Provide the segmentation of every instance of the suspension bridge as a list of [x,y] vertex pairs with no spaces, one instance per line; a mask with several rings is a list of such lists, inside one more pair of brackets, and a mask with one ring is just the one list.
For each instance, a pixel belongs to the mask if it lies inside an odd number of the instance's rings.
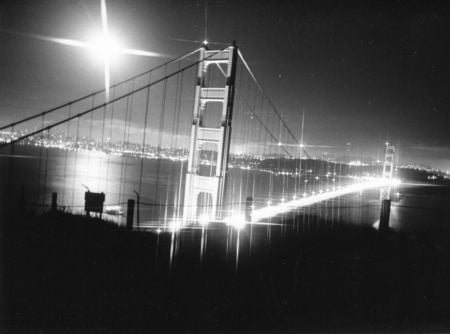
[[384,166],[353,166],[338,160],[316,159],[309,154],[303,141],[303,133],[295,133],[267,95],[242,53],[235,45],[218,50],[200,48],[126,80],[114,84],[107,90],[100,90],[61,105],[0,127],[1,135],[0,151],[10,159],[2,166],[7,197],[19,201],[22,208],[45,209],[50,207],[53,193],[53,205],[64,211],[82,212],[94,194],[101,194],[101,211],[94,206],[90,210],[101,212],[120,224],[130,223],[134,227],[178,230],[184,227],[204,227],[213,222],[225,223],[240,228],[250,223],[271,224],[274,217],[320,203],[339,208],[341,203],[334,200],[353,193],[381,188],[384,199],[388,199],[393,180],[393,149],[389,149]]

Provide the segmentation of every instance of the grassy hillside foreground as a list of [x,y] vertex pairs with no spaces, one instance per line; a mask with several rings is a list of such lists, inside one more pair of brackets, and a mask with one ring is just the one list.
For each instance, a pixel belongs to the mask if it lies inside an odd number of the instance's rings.
[[108,223],[65,214],[46,214],[41,216],[29,215],[3,224],[1,234],[2,330],[8,333],[87,333],[112,332],[123,333],[223,331],[239,332],[344,331],[362,332],[373,331],[391,332],[425,330],[437,331],[450,330],[450,230],[423,232],[419,235],[390,233],[382,238],[374,229],[343,226],[326,227],[327,222],[320,222],[306,233],[291,233],[282,238],[279,227],[273,228],[270,245],[266,239],[266,228],[255,229],[252,252],[248,246],[248,229],[241,232],[240,260],[236,271],[235,253],[225,253],[225,229],[209,232],[207,252],[201,262],[199,257],[200,231],[184,232],[180,240],[178,254],[170,269],[169,258],[171,235],[126,231]]

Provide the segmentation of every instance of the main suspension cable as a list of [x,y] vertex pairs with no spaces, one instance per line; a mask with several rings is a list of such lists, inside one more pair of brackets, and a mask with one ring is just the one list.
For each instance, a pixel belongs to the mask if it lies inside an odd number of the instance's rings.
[[[294,140],[296,144],[300,145],[299,141],[290,129],[282,117],[280,113],[274,105],[271,100],[263,89],[261,85],[256,78],[245,59],[240,51],[241,50],[238,50],[238,54],[244,65],[261,93],[265,96],[274,112],[280,120],[281,124],[285,127],[289,134]],[[303,146],[302,149],[309,158],[310,156]]]
[[[18,125],[27,121],[35,119],[43,116],[66,107],[76,103],[90,98],[98,94],[105,92],[105,88],[101,90],[97,91],[60,105],[39,113],[22,119],[0,127],[0,131]],[[170,64],[184,59],[188,57],[193,55],[201,50],[201,48],[199,48],[182,56],[178,57],[158,66],[139,74],[134,76],[115,84],[111,85],[109,89],[114,88],[139,78],[153,72]]]

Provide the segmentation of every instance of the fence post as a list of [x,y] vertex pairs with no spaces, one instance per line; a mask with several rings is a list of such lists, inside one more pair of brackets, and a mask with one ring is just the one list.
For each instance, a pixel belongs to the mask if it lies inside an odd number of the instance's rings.
[[389,228],[389,224],[390,210],[391,200],[389,199],[383,199],[382,202],[380,217],[379,228],[379,232],[382,233],[386,232]]
[[55,192],[52,193],[52,199],[51,210],[54,214],[57,210],[57,193]]
[[140,226],[140,193],[136,192],[138,191],[133,190],[136,195],[136,223],[138,230]]
[[132,230],[133,228],[134,210],[135,201],[132,199],[128,199],[127,212],[127,217],[126,226],[128,230]]

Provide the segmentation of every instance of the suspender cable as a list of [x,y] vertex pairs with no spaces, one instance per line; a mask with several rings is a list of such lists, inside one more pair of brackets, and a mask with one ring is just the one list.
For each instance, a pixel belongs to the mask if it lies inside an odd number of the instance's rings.
[[[114,110],[115,104],[113,103],[111,106],[111,111],[110,124],[109,135],[107,139],[107,147],[109,151],[111,149],[112,135],[113,124]],[[108,189],[109,181],[108,183],[109,178],[110,168],[110,154],[107,154],[107,161],[106,180],[105,193],[108,193]],[[115,98],[116,94],[116,88],[115,86],[112,90],[112,95],[113,99]],[[118,197],[116,201],[116,202],[120,202],[120,197]],[[106,123],[106,120],[103,121]]]
[[[78,156],[79,152],[78,153],[79,145],[79,135],[80,121],[80,117],[82,116],[78,116],[77,119],[76,133],[75,142],[75,160],[73,170],[72,194],[72,198],[71,205],[74,206],[75,190],[76,168],[78,160]],[[72,116],[68,119],[70,119],[74,116]]]
[[[145,111],[144,126],[143,136],[142,140],[141,155],[140,167],[139,180],[138,193],[141,194],[142,188],[142,179],[143,175],[144,159],[145,155],[146,139],[147,130],[148,114],[149,110],[150,94],[150,86],[147,90],[146,99]],[[149,79],[151,80],[151,76]]]
[[[180,85],[178,91],[179,93],[176,108],[177,117],[176,124],[176,130],[175,147],[178,147],[179,128],[179,124],[181,112],[181,104],[183,91],[184,79],[184,72],[180,72],[180,79],[179,83]],[[179,219],[180,215],[181,202],[182,190],[183,175],[184,159],[181,159],[178,189],[176,192],[176,201],[177,205],[174,213],[176,219]]]
[[[15,148],[15,144],[13,143],[10,147],[10,149],[9,156],[10,154],[9,163],[8,177],[7,190],[8,192],[12,191],[13,185],[14,175],[13,177],[14,171],[14,162]],[[11,130],[11,132],[14,136],[14,125]]]
[[[38,189],[39,199],[42,200],[41,183],[42,165],[43,145],[43,133],[40,133],[39,140],[39,159],[38,178]],[[41,127],[44,127],[45,121],[45,115],[42,115],[41,120]]]
[[[68,153],[69,149],[66,147],[65,146],[65,151],[63,179],[63,189],[64,189],[62,193],[62,203],[64,203],[65,205],[66,193],[66,183],[67,167]],[[66,135],[66,141],[69,136],[70,132],[70,122],[67,122]],[[68,110],[67,117],[70,118],[71,114],[72,105],[71,103],[68,107]]]
[[[43,191],[42,206],[44,206],[45,205],[47,186],[48,165],[48,161],[49,157],[48,152],[49,154],[49,150],[48,147],[45,151],[45,159],[44,172]],[[47,129],[47,142],[49,139],[49,132]]]
[[[125,200],[123,197],[124,189],[124,185],[126,177],[127,161],[128,158],[125,153],[124,149],[126,148],[128,136],[127,137],[129,126],[129,121],[132,105],[133,98],[134,94],[129,94],[126,98],[125,126],[122,139],[122,152],[120,181],[119,192],[119,197],[120,201],[124,202]],[[131,83],[131,92],[135,91],[134,90],[135,81],[133,80]]]
[[[162,99],[160,113],[160,120],[158,132],[158,136],[157,155],[158,159],[157,160],[157,167],[156,174],[157,178],[156,187],[156,198],[159,199],[160,197],[160,183],[161,161],[161,151],[162,139],[164,124],[164,117],[166,101],[167,83],[166,79],[163,83]],[[160,214],[162,207],[161,201],[157,201],[159,202],[158,210],[158,214]],[[167,66],[164,70],[165,76],[167,75]]]
[[[182,92],[183,83],[184,75],[183,71],[177,78],[176,88],[175,92],[174,111],[175,112],[173,125],[172,130],[171,143],[171,147],[176,150],[178,146],[179,129],[180,115],[180,108]],[[183,163],[181,160],[180,175],[177,175],[177,180],[176,177],[175,172],[173,172],[173,177],[170,178],[173,180],[173,201],[174,205],[172,209],[172,216],[174,219],[178,219],[180,192],[180,188],[182,180],[182,169]],[[181,68],[181,62],[178,67]],[[177,189],[174,187],[178,186]]]

